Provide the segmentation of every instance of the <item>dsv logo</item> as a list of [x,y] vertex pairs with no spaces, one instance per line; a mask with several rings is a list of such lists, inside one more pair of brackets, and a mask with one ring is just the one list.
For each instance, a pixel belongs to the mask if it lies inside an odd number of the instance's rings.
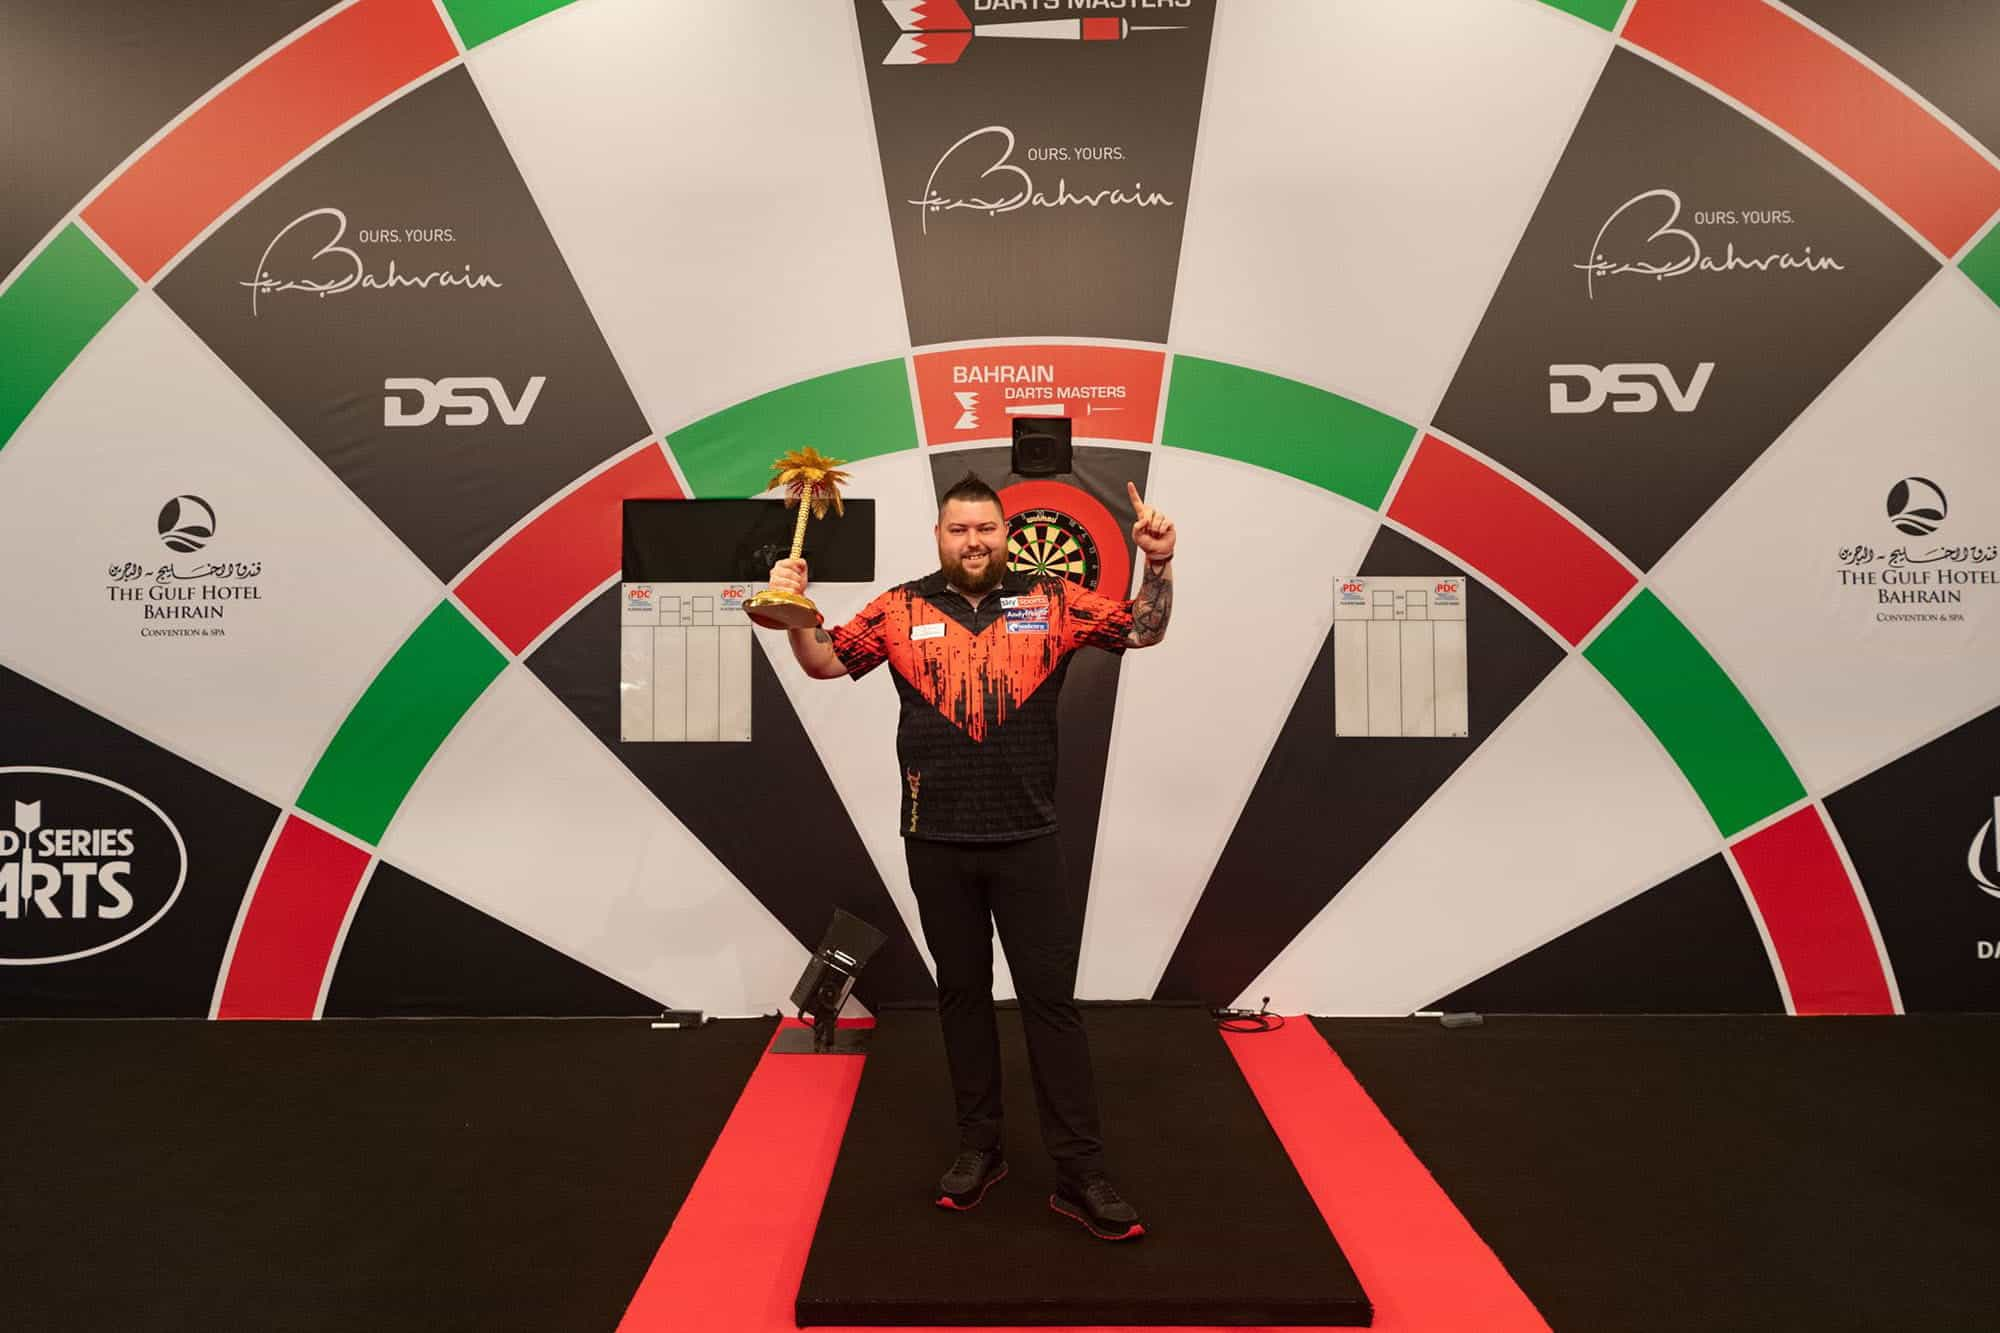
[[55,768],[0,767],[0,967],[59,963],[103,952],[135,938],[160,920],[176,901],[187,876],[187,848],[177,828],[155,803],[127,787],[90,774]]
[[[1716,365],[1712,362],[1700,362],[1684,387],[1667,366],[1657,363],[1616,363],[1602,367],[1580,364],[1550,364],[1549,409],[1552,414],[1575,414],[1596,412],[1608,401],[1615,413],[1643,413],[1655,410],[1663,394],[1672,410],[1678,413],[1692,412],[1698,405]],[[1572,397],[1570,381],[1581,381],[1582,392]]]
[[387,427],[418,427],[430,424],[442,415],[447,426],[475,426],[484,423],[492,410],[508,427],[525,424],[548,377],[538,375],[530,378],[518,398],[513,401],[499,379],[491,377],[448,377],[436,380],[409,377],[384,379],[383,425]]

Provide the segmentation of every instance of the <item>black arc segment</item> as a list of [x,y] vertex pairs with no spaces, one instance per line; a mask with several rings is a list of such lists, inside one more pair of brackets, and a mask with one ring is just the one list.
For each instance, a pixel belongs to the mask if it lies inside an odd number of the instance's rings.
[[1703,861],[1426,1006],[1430,1009],[1490,1013],[1783,1013],[1785,1007],[1769,959],[1740,887],[1720,854]]
[[1937,271],[1937,262],[1890,220],[1811,159],[1703,90],[1629,51],[1614,50],[1437,412],[1436,424],[1546,491],[1643,568],[1658,560]]
[[1827,797],[1824,804],[1856,870],[1887,951],[1906,1010],[2000,1010],[2000,820],[2000,708],[1978,717]]
[[1156,990],[1155,998],[1233,1004],[1264,969],[1563,659],[1563,650],[1511,606],[1438,554],[1386,528],[1379,530],[1358,572],[1383,575],[1418,574],[1466,578],[1469,735],[1464,738],[1335,737],[1334,638],[1330,629]]
[[[1096,0],[1045,0],[1025,15],[964,2],[968,25],[960,40],[939,34],[925,42],[931,63],[883,63],[904,37],[880,0],[854,0],[889,213],[913,344],[1055,334],[1164,342],[1168,334],[1214,15],[1212,0],[1110,15]],[[1025,39],[1000,35],[1010,21],[1122,24],[1123,40]]]
[[342,945],[323,1011],[327,1018],[390,1017],[584,1017],[658,1014],[666,1006],[387,863],[379,863],[369,878]]
[[[935,995],[932,978],[802,723],[761,648],[750,652],[753,738],[749,743],[621,743],[618,686],[619,590],[611,587],[584,607],[527,659],[527,665],[572,713],[721,861],[808,952],[816,949],[835,908],[843,908],[892,936],[859,978],[856,993],[868,1006]],[[778,835],[761,816],[780,797],[788,820]]]
[[[0,1012],[19,1017],[207,1017],[236,918],[279,813],[274,806],[16,673],[0,667],[0,769],[43,767],[84,773],[118,784],[159,807],[186,845],[186,879],[177,899],[143,932],[90,957],[31,965],[0,966]],[[78,812],[64,803],[78,799],[74,781],[51,779],[45,795],[33,773],[6,773],[7,805],[0,809],[0,830],[13,831],[22,815],[13,803],[33,804],[43,832],[79,827]],[[104,791],[133,811],[134,837],[157,842],[162,827],[139,814],[139,802]],[[66,912],[73,898],[68,883],[51,903]],[[9,921],[0,918],[0,957],[10,946]],[[104,938],[100,932],[79,930],[79,940],[94,945]],[[135,918],[147,906],[136,890]],[[68,923],[39,920],[51,932]],[[164,850],[141,846],[142,855]]]
[[271,185],[203,242],[158,288],[164,300],[276,414],[438,577],[448,580],[517,520],[600,463],[644,437],[649,429],[470,76],[459,67],[415,89],[352,128]]
[[172,4],[136,4],[128,0],[65,0],[62,4],[9,3],[5,12],[6,77],[0,80],[0,162],[6,163],[7,203],[0,211],[0,277],[4,277],[64,215],[147,139],[233,71],[325,8],[329,0],[268,0],[249,6],[234,0],[178,0]]
[[1789,0],[1788,8],[1818,24],[1877,63],[1950,118],[1990,150],[2000,151],[2000,82],[1993,78],[1993,54],[2000,49],[2000,10],[1982,0],[1907,0],[1892,6],[1870,0]]

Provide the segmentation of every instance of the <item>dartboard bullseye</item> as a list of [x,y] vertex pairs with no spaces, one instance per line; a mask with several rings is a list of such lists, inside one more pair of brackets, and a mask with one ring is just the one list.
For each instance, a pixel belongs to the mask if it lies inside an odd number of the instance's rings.
[[1070,580],[1095,589],[1102,568],[1097,546],[1088,529],[1074,517],[1052,508],[1037,508],[1014,515],[1009,522],[1009,564],[1013,568],[1037,577],[1053,576]]

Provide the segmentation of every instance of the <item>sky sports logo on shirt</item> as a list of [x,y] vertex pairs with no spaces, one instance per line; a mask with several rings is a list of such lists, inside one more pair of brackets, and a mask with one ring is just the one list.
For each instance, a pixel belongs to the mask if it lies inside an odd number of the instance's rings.
[[1049,629],[1049,597],[1044,595],[1003,596],[1001,604],[1009,634],[1022,633],[1047,633]]

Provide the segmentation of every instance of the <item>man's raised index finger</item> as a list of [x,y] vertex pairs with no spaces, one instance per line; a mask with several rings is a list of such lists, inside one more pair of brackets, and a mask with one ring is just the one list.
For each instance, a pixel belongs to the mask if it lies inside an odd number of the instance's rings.
[[1135,510],[1139,516],[1143,516],[1147,511],[1147,507],[1143,501],[1134,483],[1128,480],[1127,484],[1128,494]]

